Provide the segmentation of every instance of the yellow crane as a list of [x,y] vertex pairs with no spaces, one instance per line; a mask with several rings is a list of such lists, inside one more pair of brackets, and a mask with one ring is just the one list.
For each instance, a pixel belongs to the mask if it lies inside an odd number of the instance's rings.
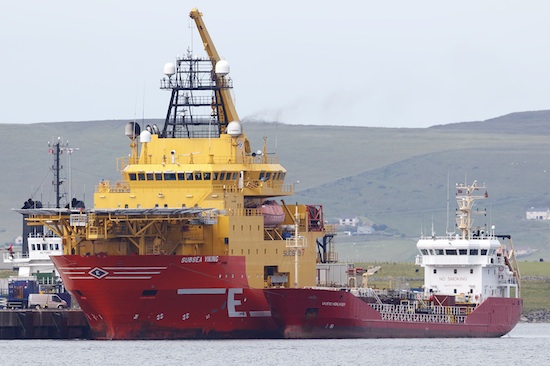
[[[214,68],[221,59],[218,53],[202,19],[202,13],[197,8],[193,8],[189,15],[194,20],[203,43],[204,48],[211,60]],[[227,116],[227,121],[224,121],[226,126],[228,122],[236,121],[240,121],[231,95],[229,89],[221,87],[225,81],[222,77],[218,77],[217,80],[218,86],[220,86],[219,91],[221,97],[225,103],[225,114],[218,110],[218,116]]]

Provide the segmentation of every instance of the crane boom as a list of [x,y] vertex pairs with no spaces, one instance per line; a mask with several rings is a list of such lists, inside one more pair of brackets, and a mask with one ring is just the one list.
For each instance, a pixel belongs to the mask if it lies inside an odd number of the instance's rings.
[[[213,64],[214,68],[217,62],[220,61],[220,57],[202,19],[202,14],[197,8],[193,8],[189,15],[194,20],[203,43],[205,51],[206,51]],[[221,96],[225,103],[225,113],[219,113],[219,115],[225,115],[227,119],[224,124],[234,121],[240,121],[231,95],[229,90],[225,88],[220,88],[219,91]],[[223,83],[223,79],[218,78],[218,83]]]

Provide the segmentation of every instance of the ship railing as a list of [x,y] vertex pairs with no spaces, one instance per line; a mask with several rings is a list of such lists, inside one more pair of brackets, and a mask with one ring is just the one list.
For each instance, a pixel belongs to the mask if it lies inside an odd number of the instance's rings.
[[334,224],[325,224],[324,226],[326,235],[327,234],[336,234],[338,229],[338,225]]
[[352,289],[351,292],[354,296],[361,297],[371,297],[375,299],[377,304],[382,305],[384,305],[377,293],[376,291],[375,291],[371,288],[359,288],[355,289]]
[[29,257],[28,253],[16,252],[12,252],[14,253],[6,252],[8,253],[3,253],[3,261],[6,262],[10,262],[14,260],[24,259],[28,259]]
[[[169,78],[171,79],[164,78],[160,80],[160,89],[172,89],[174,88],[186,90],[210,90],[217,86],[215,82],[209,78],[207,79],[197,79],[193,78],[192,81],[179,77],[175,79]],[[226,88],[232,88],[233,84],[232,79],[228,78],[220,79],[221,87]],[[207,97],[209,98],[205,100],[211,101],[205,105],[212,105],[212,97]],[[190,100],[186,105],[193,105]]]
[[231,210],[227,210],[227,214],[230,216],[262,216],[262,213],[261,208],[244,208],[246,209]]
[[287,188],[280,182],[282,181],[269,179],[267,180],[253,179],[251,180],[246,180],[244,183],[244,187],[252,190],[261,189],[265,187],[272,189],[277,189],[279,188],[284,191]]
[[460,306],[442,306],[420,307],[416,307],[414,303],[403,305],[385,304],[371,303],[370,306],[381,314],[383,320],[403,321],[424,322],[453,323],[463,323],[473,309],[472,307]]
[[[338,253],[332,250],[328,251],[327,251],[325,258],[325,261],[331,263],[339,262],[338,261]],[[318,263],[321,259],[318,253],[317,259],[318,257]]]
[[[435,240],[448,240],[461,239],[462,235],[458,233],[450,233],[446,235],[428,235],[422,234],[419,239],[428,240],[430,239]],[[494,234],[490,233],[485,233],[481,235],[477,235],[473,234],[468,237],[467,235],[466,237],[467,240],[480,240],[495,239],[496,237]]]
[[44,230],[44,232],[42,233],[29,233],[28,238],[40,238],[38,239],[45,238],[59,238],[58,236],[54,234],[51,230]]
[[409,302],[411,303],[399,305],[391,304],[369,304],[378,311],[382,313],[390,312],[403,313],[408,313],[422,310],[427,311],[432,314],[441,315],[446,315],[463,316],[469,314],[471,306],[437,306],[419,307],[413,302]]
[[279,157],[277,156],[252,155],[251,155],[247,155],[244,159],[246,164],[253,164],[251,165],[258,164],[278,164],[279,162]]
[[[171,159],[167,159],[162,157],[148,157],[146,164],[163,164],[166,170],[182,171],[178,164],[191,164],[191,160],[193,164],[230,164],[234,162],[234,157],[221,155],[211,156],[213,155],[189,154],[188,154],[174,156],[174,163],[172,164]],[[267,156],[255,155],[257,156],[247,155],[244,159],[243,163],[248,165],[265,164],[278,164],[280,160],[278,156]],[[125,156],[117,158],[117,171],[123,171],[131,162],[134,163],[132,157]],[[206,138],[211,137],[216,137],[217,133],[205,131],[203,136],[197,136]]]

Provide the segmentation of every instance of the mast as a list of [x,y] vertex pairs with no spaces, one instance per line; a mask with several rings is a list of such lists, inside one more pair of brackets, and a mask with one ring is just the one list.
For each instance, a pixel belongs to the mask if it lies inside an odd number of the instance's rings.
[[294,232],[294,236],[286,239],[286,247],[294,250],[294,287],[298,289],[299,281],[299,265],[299,257],[303,251],[301,252],[298,250],[302,248],[305,249],[307,245],[307,241],[305,237],[299,235],[300,217],[298,209],[298,203],[295,207],[294,222],[295,228]]
[[52,183],[54,185],[54,189],[56,201],[56,208],[60,208],[60,203],[61,197],[60,188],[62,181],[60,177],[60,170],[62,167],[60,164],[60,156],[61,152],[60,145],[60,139],[59,137],[57,143],[53,144],[53,149],[49,149],[50,153],[54,155],[54,164],[52,167],[54,175],[54,179]]
[[68,142],[62,144],[60,136],[58,137],[57,142],[54,143],[53,141],[48,143],[49,149],[50,154],[54,155],[54,164],[52,168],[54,176],[54,180],[52,181],[52,185],[54,185],[54,190],[56,198],[56,204],[55,208],[61,208],[61,200],[63,195],[61,192],[61,186],[64,182],[63,178],[61,178],[60,173],[63,168],[61,164],[61,156],[65,151],[68,155],[69,173],[68,171],[69,190],[67,202],[71,210],[72,206],[71,169],[71,156],[74,151],[78,150],[78,148],[73,148],[69,146]]
[[474,195],[475,191],[487,188],[484,186],[478,186],[477,181],[475,181],[470,185],[462,183],[456,185],[457,192],[456,199],[459,209],[459,211],[456,216],[456,223],[461,232],[462,239],[471,239],[471,229],[473,225],[472,212],[472,208],[476,200],[489,198],[487,192],[483,195]]

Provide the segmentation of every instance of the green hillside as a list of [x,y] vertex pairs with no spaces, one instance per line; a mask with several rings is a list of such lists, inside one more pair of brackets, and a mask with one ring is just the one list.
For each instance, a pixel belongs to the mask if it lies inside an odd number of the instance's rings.
[[[524,112],[486,121],[439,126],[422,129],[400,129],[356,127],[288,125],[277,123],[242,121],[253,150],[262,149],[265,135],[269,151],[277,154],[288,171],[287,183],[295,183],[297,197],[287,200],[323,204],[326,218],[357,216],[388,228],[382,235],[339,237],[341,257],[358,257],[365,261],[384,260],[390,255],[397,261],[412,260],[415,254],[415,240],[421,232],[430,233],[432,225],[438,235],[446,231],[448,179],[452,188],[456,182],[476,180],[487,185],[489,197],[480,208],[487,208],[487,215],[475,219],[478,225],[495,225],[497,234],[512,234],[516,249],[530,254],[521,258],[527,260],[550,259],[550,222],[525,221],[525,211],[531,207],[550,207],[550,194],[547,188],[550,171],[550,145],[547,141],[550,133],[550,113]],[[71,156],[72,176],[72,192],[91,208],[94,186],[102,179],[118,179],[116,158],[129,155],[129,139],[123,135],[126,121],[83,122],[46,123],[27,125],[0,125],[4,143],[2,189],[0,193],[0,243],[7,243],[20,234],[21,218],[11,208],[18,208],[31,196],[46,203],[54,201],[50,169],[54,159],[48,153],[48,142],[59,138],[80,149]],[[452,214],[456,205],[452,189],[449,204]],[[159,125],[162,121],[144,121]],[[451,216],[450,231],[455,226]],[[64,157],[63,164],[67,168],[68,160]]]

